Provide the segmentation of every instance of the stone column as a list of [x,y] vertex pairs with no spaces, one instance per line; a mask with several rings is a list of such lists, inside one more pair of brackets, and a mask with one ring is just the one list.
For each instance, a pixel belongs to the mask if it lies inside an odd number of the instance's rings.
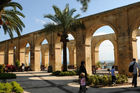
[[[58,71],[57,70],[61,71],[62,68],[61,59],[62,54],[61,43],[57,42],[59,43],[55,43],[55,64],[54,62],[55,66],[54,71]],[[50,53],[50,52],[49,51],[49,53]]]
[[99,63],[99,48],[96,48],[95,51],[94,56],[95,54],[95,66],[98,61]]
[[76,63],[76,48],[74,48],[74,68],[75,68],[77,64]]
[[20,54],[19,52],[20,56],[20,66],[23,62],[25,65],[25,47],[21,47],[20,50]]
[[38,45],[39,46],[35,46],[34,55],[34,69],[32,70],[36,71],[40,71],[40,46]]
[[14,59],[14,50],[12,49],[10,49],[8,55],[8,64],[10,65],[14,65],[14,61],[13,63]]
[[120,74],[124,74],[128,75],[129,74],[128,71],[129,65],[132,60],[132,44],[130,43],[131,41],[130,42],[130,37],[126,36],[121,36],[123,37],[118,37],[118,70]]
[[117,66],[118,66],[118,59],[117,54],[117,50],[114,46],[114,62],[115,60],[114,65]]
[[74,49],[71,47],[69,47],[69,64],[70,66],[74,66]]
[[5,56],[4,51],[0,51],[0,64],[5,64],[4,61],[4,54]]
[[43,62],[44,66],[49,66],[49,49],[47,48],[44,54],[44,64]]
[[133,54],[133,58],[136,58],[137,63],[138,61],[138,57],[137,53],[138,55],[137,50],[137,39],[136,38],[132,38],[132,42]]
[[28,67],[29,65],[29,55],[30,47],[26,47],[25,52],[25,63]]

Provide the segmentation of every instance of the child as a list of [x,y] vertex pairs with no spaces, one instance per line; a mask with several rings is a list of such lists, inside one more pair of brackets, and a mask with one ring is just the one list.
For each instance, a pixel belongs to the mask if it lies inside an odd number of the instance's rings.
[[115,73],[115,69],[113,65],[111,70],[110,70],[112,78],[112,84],[115,84],[116,78]]
[[81,73],[80,76],[80,89],[79,93],[86,93],[86,82],[85,73]]

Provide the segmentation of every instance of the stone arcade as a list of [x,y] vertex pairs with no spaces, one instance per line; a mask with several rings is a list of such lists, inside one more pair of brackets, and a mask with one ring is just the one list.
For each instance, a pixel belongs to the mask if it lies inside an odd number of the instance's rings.
[[[137,42],[136,36],[140,36],[140,32],[138,29],[140,25],[140,2],[133,4],[115,9],[97,14],[89,16],[80,19],[84,22],[86,28],[85,30],[79,29],[77,31],[70,33],[74,38],[74,40],[70,41],[68,44],[70,59],[70,65],[72,65],[79,68],[81,60],[85,60],[85,65],[88,73],[91,74],[92,72],[92,68],[98,60],[98,48],[101,42],[105,40],[110,40],[112,43],[114,47],[115,65],[119,67],[118,68],[119,73],[128,74],[128,69],[129,63],[133,57],[137,58],[137,49],[136,40]],[[43,63],[45,65],[49,63],[53,68],[53,71],[60,70],[62,65],[61,61],[62,51],[62,43],[60,42],[60,38],[57,33],[53,33],[47,34],[45,33],[45,29],[42,29],[42,30],[24,35],[20,37],[0,42],[0,64],[14,64],[15,60],[19,60],[22,64],[26,62],[28,66],[29,57],[30,59],[30,63],[32,70],[36,71],[40,70],[40,59],[42,59],[42,65]],[[94,32],[99,28],[106,25],[111,27],[114,31],[115,33],[113,34],[98,36],[93,37]],[[48,44],[44,45],[41,44],[44,39],[48,40]],[[26,47],[27,43],[29,43],[30,47]],[[29,51],[30,53],[30,58],[29,55]],[[42,58],[41,57],[42,54]]]

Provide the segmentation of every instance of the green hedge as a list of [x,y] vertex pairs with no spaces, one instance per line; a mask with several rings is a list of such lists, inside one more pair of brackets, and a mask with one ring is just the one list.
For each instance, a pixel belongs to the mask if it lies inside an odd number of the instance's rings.
[[52,75],[59,76],[72,76],[78,74],[74,71],[66,71],[64,72],[60,71],[56,71],[52,73]]
[[0,83],[0,93],[14,93],[12,92],[19,93],[23,93],[24,90],[23,89],[17,82],[13,81],[9,83]]
[[12,73],[0,73],[0,79],[15,79],[16,78],[16,74]]
[[4,71],[5,65],[0,64],[0,73],[4,73]]
[[[112,79],[111,75],[90,75],[92,76],[88,76],[88,79],[87,84],[92,86],[103,85],[101,86],[111,85],[112,81]],[[116,77],[116,84],[122,84],[128,82],[128,80],[127,76],[123,75],[121,75],[117,74]]]

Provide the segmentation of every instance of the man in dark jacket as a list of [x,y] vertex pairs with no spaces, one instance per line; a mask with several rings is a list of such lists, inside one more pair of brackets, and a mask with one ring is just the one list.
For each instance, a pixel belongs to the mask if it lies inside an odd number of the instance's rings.
[[[82,72],[83,73],[85,74],[86,82],[87,80],[87,73],[86,69],[84,65],[85,65],[85,61],[81,61],[81,65],[79,69],[79,79],[82,77],[80,76]],[[81,85],[80,88],[79,93],[81,93]],[[87,89],[87,88],[86,87],[86,89]]]
[[85,73],[85,76],[87,80],[87,73],[86,69],[84,65],[85,65],[85,61],[81,61],[81,65],[79,69],[79,77],[80,79],[80,75],[82,72]]

